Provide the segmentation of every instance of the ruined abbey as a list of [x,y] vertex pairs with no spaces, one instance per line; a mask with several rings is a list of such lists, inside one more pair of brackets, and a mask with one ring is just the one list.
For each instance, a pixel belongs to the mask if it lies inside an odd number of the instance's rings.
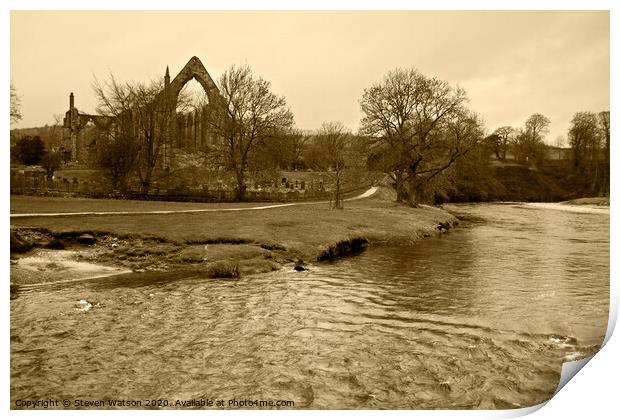
[[[198,151],[204,149],[214,142],[214,135],[208,128],[205,119],[207,109],[219,96],[218,88],[200,60],[194,55],[172,81],[167,66],[164,77],[164,88],[157,96],[156,100],[162,101],[168,104],[176,104],[183,88],[190,80],[195,79],[203,88],[208,102],[188,112],[176,112],[170,124],[168,131],[168,142],[164,145],[162,165],[166,166],[171,155],[170,149],[180,149],[188,151]],[[77,163],[84,163],[88,161],[90,155],[96,151],[97,141],[106,136],[110,136],[119,120],[110,116],[83,113],[76,108],[74,93],[69,94],[69,109],[65,114],[63,125],[65,131],[63,144],[64,150],[70,150],[71,161]],[[121,118],[132,122],[132,116],[128,115]],[[141,136],[140,132],[134,126],[134,135]]]

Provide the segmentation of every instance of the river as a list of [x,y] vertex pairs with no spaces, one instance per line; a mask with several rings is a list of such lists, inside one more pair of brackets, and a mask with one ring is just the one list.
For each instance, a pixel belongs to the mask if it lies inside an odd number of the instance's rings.
[[463,220],[457,229],[436,238],[425,239],[412,247],[371,247],[356,257],[314,266],[307,272],[282,271],[230,281],[146,274],[23,289],[11,303],[11,405],[18,399],[102,400],[115,399],[214,400],[291,400],[297,408],[514,408],[535,405],[551,397],[557,385],[562,361],[579,359],[596,351],[605,336],[609,301],[609,209],[555,204],[503,204],[453,205],[445,207]]

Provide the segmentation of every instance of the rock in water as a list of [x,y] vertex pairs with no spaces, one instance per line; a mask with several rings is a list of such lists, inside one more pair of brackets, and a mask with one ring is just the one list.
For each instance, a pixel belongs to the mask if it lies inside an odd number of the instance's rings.
[[439,232],[442,233],[446,233],[450,228],[450,224],[449,222],[447,223],[439,223],[437,227],[436,227]]
[[93,305],[89,302],[83,299],[78,302],[79,307],[75,308],[76,311],[82,312],[86,312],[90,311],[93,307]]
[[308,270],[307,269],[303,260],[298,260],[295,262],[294,269],[295,270],[299,272],[304,271]]
[[92,235],[88,234],[82,234],[82,235],[78,237],[78,242],[81,244],[86,245],[90,245],[95,243],[96,242],[96,238]]

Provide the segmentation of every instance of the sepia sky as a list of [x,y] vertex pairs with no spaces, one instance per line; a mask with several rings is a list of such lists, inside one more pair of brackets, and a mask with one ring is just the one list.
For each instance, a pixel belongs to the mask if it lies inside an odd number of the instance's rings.
[[167,64],[173,78],[193,55],[198,56],[215,81],[231,64],[249,64],[256,73],[272,83],[273,91],[286,97],[299,129],[317,129],[324,121],[341,121],[353,130],[358,128],[361,116],[358,101],[364,89],[379,81],[386,72],[397,67],[415,67],[427,76],[434,76],[465,88],[470,99],[470,108],[482,115],[489,132],[501,125],[522,126],[529,115],[538,111],[551,119],[551,130],[545,141],[552,144],[558,135],[565,135],[574,112],[608,110],[610,93],[609,50],[609,12],[584,11],[416,12],[318,12],[71,12],[11,12],[11,79],[21,97],[23,120],[11,127],[30,127],[53,123],[55,116],[68,110],[68,92],[75,92],[77,107],[84,112],[95,112],[95,100],[91,85],[95,77],[106,80],[110,72],[123,81],[144,81],[163,76]]

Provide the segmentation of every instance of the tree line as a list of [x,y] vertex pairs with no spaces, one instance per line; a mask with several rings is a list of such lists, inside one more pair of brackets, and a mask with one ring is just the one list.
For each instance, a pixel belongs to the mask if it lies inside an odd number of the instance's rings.
[[[388,176],[396,192],[396,200],[414,206],[420,203],[457,199],[474,200],[493,199],[492,195],[462,193],[487,182],[494,183],[489,155],[501,164],[509,162],[536,171],[545,168],[549,147],[543,142],[549,130],[550,119],[536,112],[526,120],[523,127],[500,126],[488,136],[480,116],[468,108],[468,98],[464,89],[437,78],[425,76],[415,69],[396,69],[389,72],[378,82],[364,90],[359,101],[362,117],[359,132],[355,134],[339,122],[326,122],[315,132],[305,133],[295,128],[294,117],[284,98],[272,92],[270,83],[252,72],[250,66],[231,66],[217,80],[219,95],[205,107],[205,122],[217,140],[203,151],[207,164],[233,175],[236,199],[244,200],[250,175],[262,170],[309,169],[325,171],[332,176],[336,207],[341,207],[340,189],[347,173],[362,169],[382,172]],[[161,80],[144,83],[122,83],[112,76],[102,83],[96,80],[93,86],[98,102],[97,112],[110,118],[112,122],[105,135],[98,140],[96,162],[117,189],[125,190],[132,179],[137,179],[142,193],[148,194],[158,168],[165,168],[171,146],[170,136],[173,119],[178,110],[191,109],[190,99],[182,93],[174,103],[162,94],[164,86]],[[582,193],[609,194],[609,111],[597,113],[576,112],[567,134],[570,146],[570,165],[562,174],[563,183]],[[11,116],[20,115],[18,107],[14,110],[14,98],[19,99],[11,86]],[[20,151],[20,159],[25,163],[35,162]]]
[[[514,162],[544,170],[551,160],[563,160],[564,166],[552,168],[556,171],[554,175],[569,189],[579,194],[600,195],[609,195],[610,173],[610,112],[606,111],[596,113],[587,111],[574,114],[567,132],[569,153],[562,155],[559,150],[557,156],[553,156],[550,152],[551,147],[543,141],[549,130],[550,120],[542,114],[536,113],[529,117],[522,128],[514,128],[510,126],[499,127],[485,139],[483,146],[491,150],[498,161],[507,162],[507,154],[512,155]],[[556,142],[556,149],[561,149],[565,142],[564,137],[560,137]]]
[[[270,83],[252,73],[248,66],[233,66],[223,73],[217,82],[220,94],[207,108],[206,123],[218,139],[208,152],[214,163],[234,174],[236,199],[243,200],[247,185],[249,171],[257,167],[303,166],[326,171],[334,176],[335,204],[341,206],[340,190],[345,170],[364,161],[362,146],[392,179],[399,201],[415,205],[422,199],[424,189],[482,139],[483,128],[480,117],[466,108],[467,98],[464,89],[451,87],[447,82],[425,76],[415,70],[393,70],[380,82],[364,91],[360,103],[363,115],[360,131],[356,136],[340,123],[327,121],[316,133],[304,134],[295,129],[293,116],[284,98],[271,92]],[[116,123],[107,145],[103,145],[100,163],[116,185],[123,187],[129,175],[138,174],[143,193],[148,193],[153,171],[161,158],[173,116],[179,104],[164,104],[160,93],[163,88],[158,81],[148,85],[120,84],[112,77],[104,84],[95,83],[95,91],[99,101],[98,113],[115,118]]]

